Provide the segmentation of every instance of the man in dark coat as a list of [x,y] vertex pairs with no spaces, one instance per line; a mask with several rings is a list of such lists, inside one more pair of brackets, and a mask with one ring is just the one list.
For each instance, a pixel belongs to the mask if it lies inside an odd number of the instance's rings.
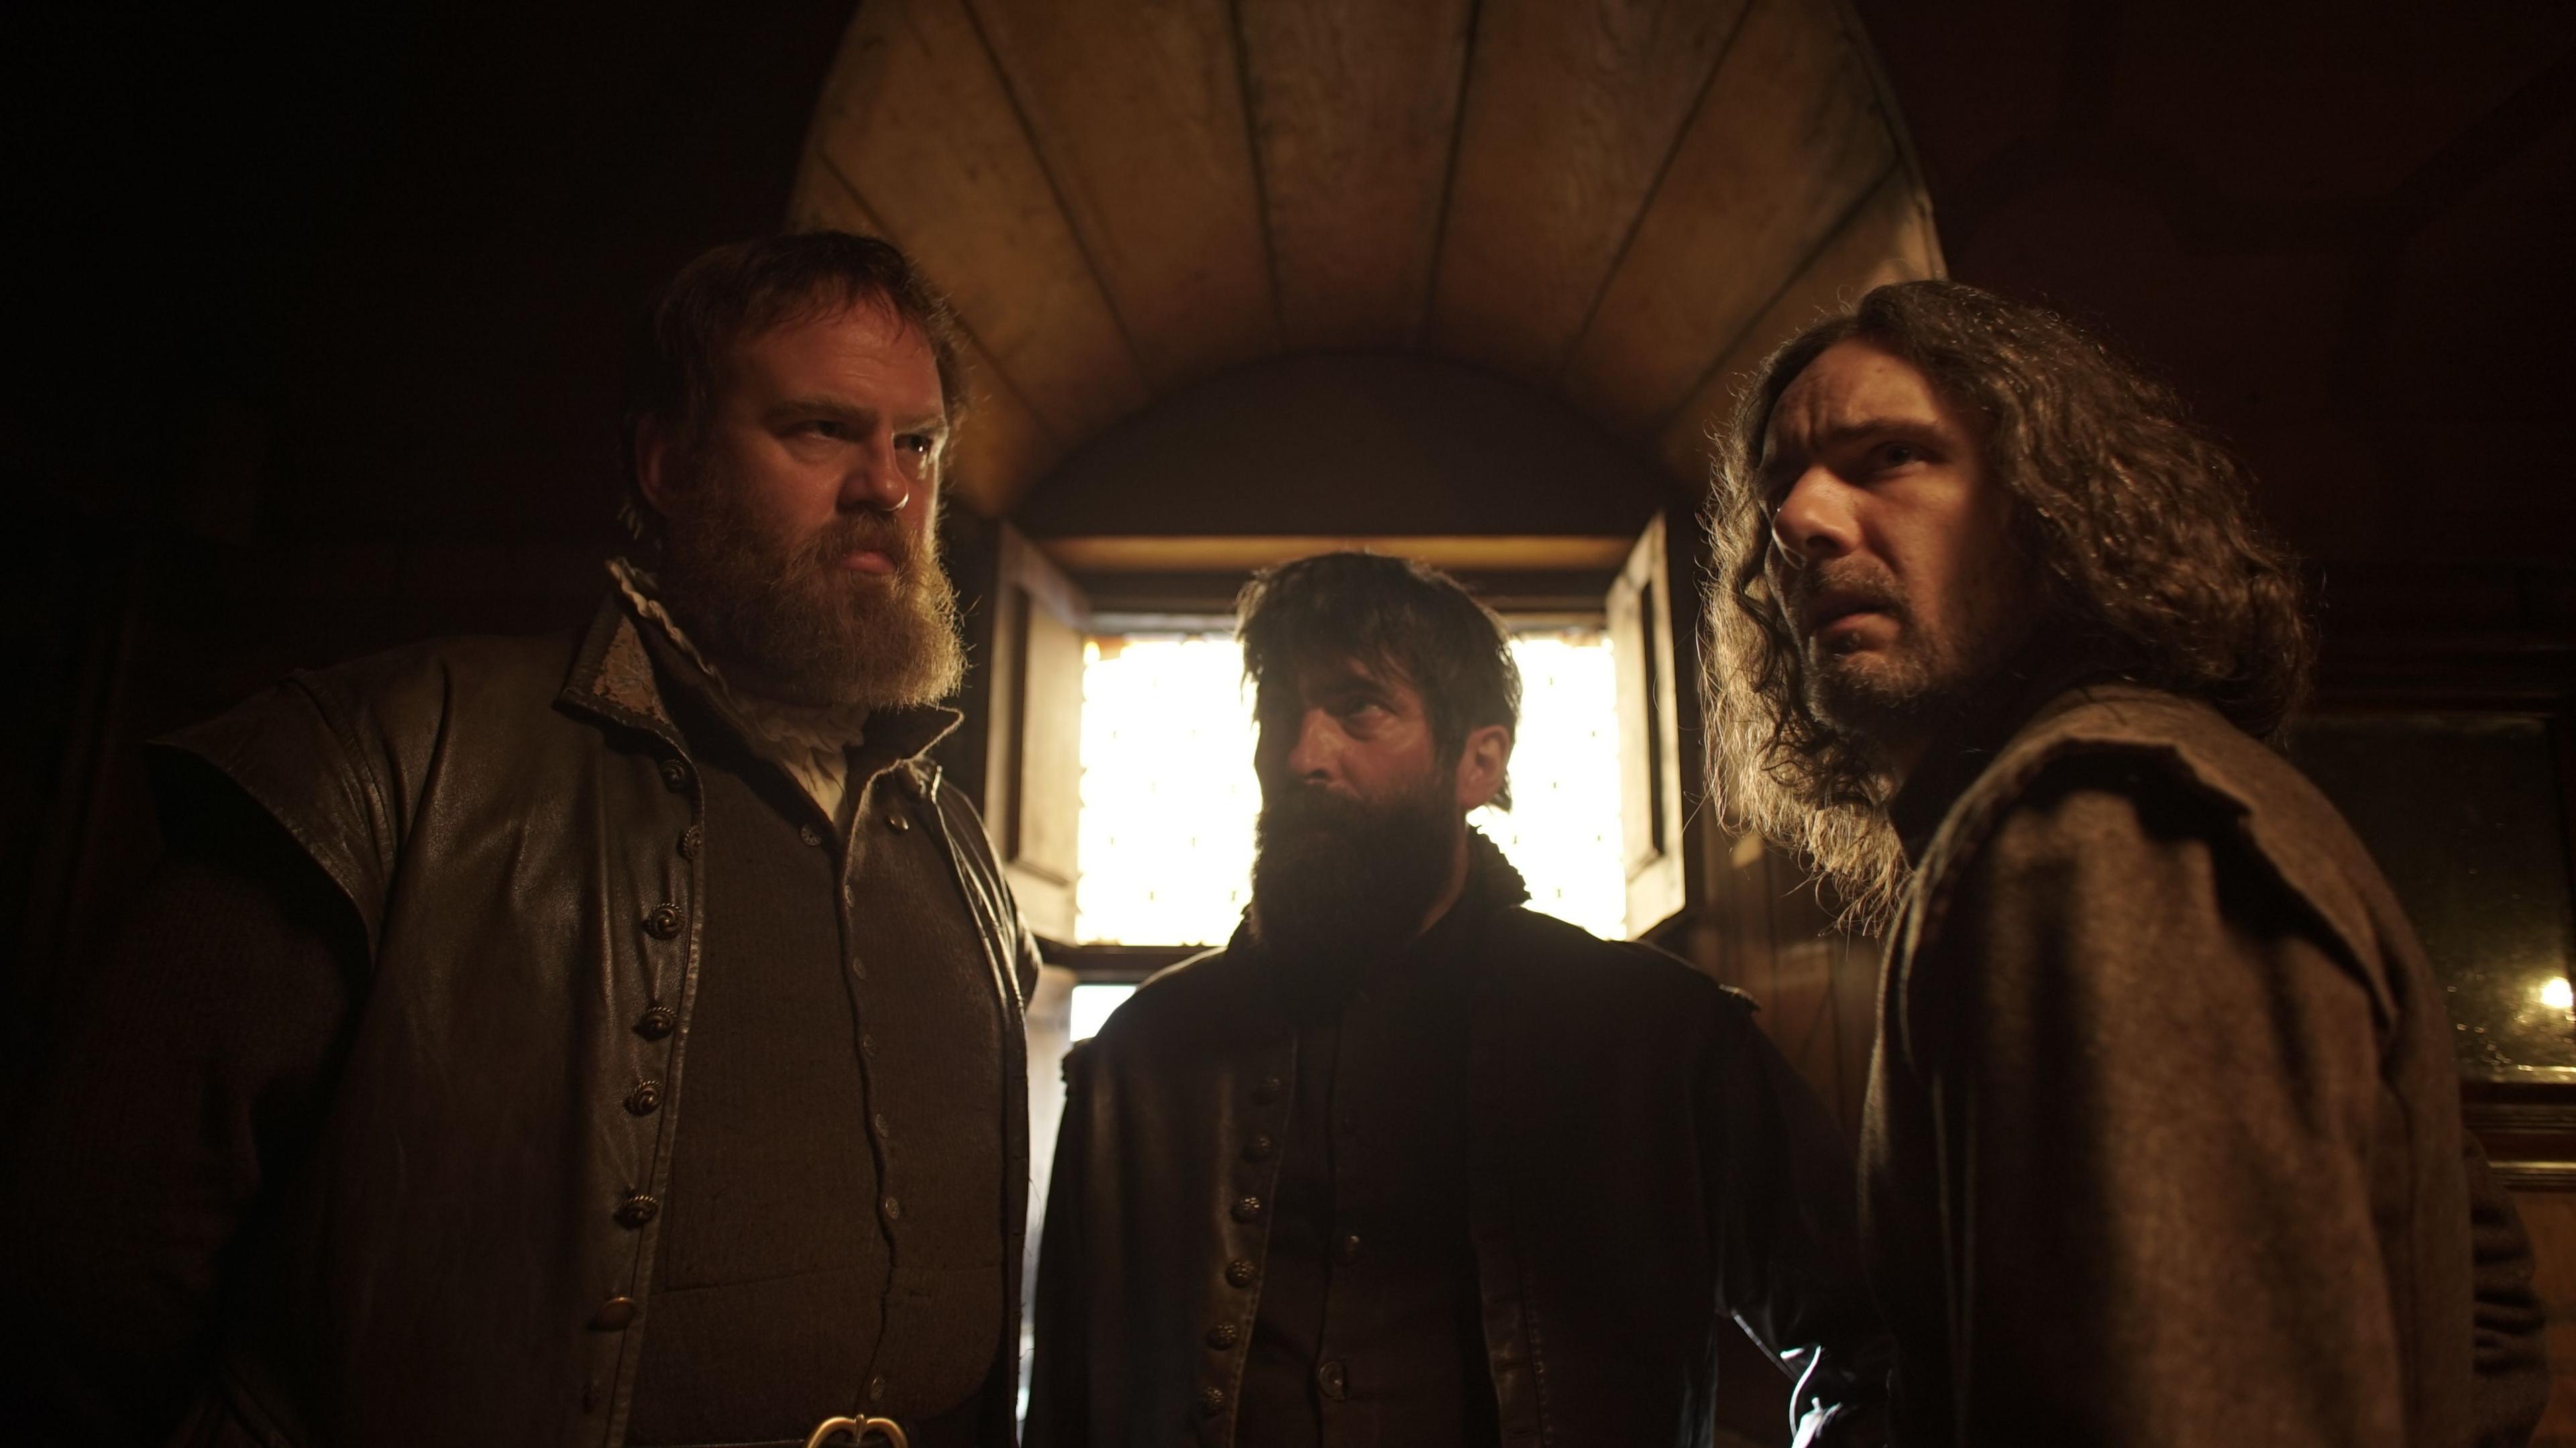
[[1896,909],[1865,1128],[1863,1216],[1873,1284],[1899,1345],[1894,1434],[1898,1444],[2310,1445],[2519,1443],[2530,1434],[2547,1389],[2520,1223],[2464,1134],[2442,992],[2388,887],[2343,820],[2307,781],[2267,746],[2304,692],[2312,649],[2295,568],[2255,524],[2238,465],[2185,422],[2178,402],[2054,316],[1947,282],[1886,286],[1784,346],[1746,397],[1720,461],[1709,714],[1734,813],[1812,855],[1865,917]]
[[955,681],[960,650],[931,531],[957,390],[948,313],[890,245],[822,232],[721,248],[686,267],[664,295],[633,443],[639,546],[583,637],[437,641],[295,679],[158,749],[169,857],[86,997],[24,1131],[0,1215],[0,1295],[9,1312],[10,1441],[417,1445],[799,1444],[830,1418],[892,1420],[918,1448],[1011,1441],[1026,1170],[1022,973],[1033,957],[973,813],[923,754],[956,718],[933,704]]
[[1598,939],[1525,907],[1520,877],[1464,815],[1504,793],[1520,689],[1502,624],[1447,577],[1398,559],[1335,553],[1284,566],[1254,581],[1240,611],[1247,675],[1256,683],[1262,806],[1251,910],[1231,943],[1148,981],[1072,1059],[1038,1275],[1038,1338],[1028,1436],[1035,1448],[1591,1445],[1709,1444],[1718,1335],[1739,1323],[1799,1381],[1793,1408],[1803,1443],[1872,1442],[1886,1363],[1854,1253],[1849,1165],[1838,1134],[1753,1021],[1752,1004],[1657,950]]

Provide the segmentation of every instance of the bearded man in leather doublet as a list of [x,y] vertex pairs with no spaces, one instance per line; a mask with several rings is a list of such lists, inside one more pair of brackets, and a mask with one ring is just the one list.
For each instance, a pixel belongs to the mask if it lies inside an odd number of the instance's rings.
[[2444,992],[2371,856],[2317,789],[2269,747],[2305,690],[2313,646],[2295,566],[2256,523],[2241,466],[2189,423],[2178,400],[2052,314],[1945,281],[1885,286],[1783,346],[1747,393],[1720,460],[1709,716],[1732,810],[1818,861],[1865,916],[1897,908],[1863,1135],[1863,1216],[1873,1284],[1899,1346],[1893,1433],[1899,1445],[2078,1444],[2164,1448],[2521,1443],[2537,1421],[2549,1388],[2527,1249],[2512,1207],[2464,1132]]
[[1251,910],[1230,944],[1150,980],[1072,1058],[1038,1276],[1038,1340],[1028,1437],[1034,1448],[1212,1444],[1250,1447],[1709,1444],[1718,1335],[1741,1323],[1796,1379],[1801,1442],[1870,1442],[1885,1361],[1854,1253],[1851,1175],[1840,1136],[1755,1024],[1751,1003],[1653,948],[1601,940],[1527,908],[1521,878],[1464,815],[1504,793],[1520,688],[1501,623],[1448,578],[1405,561],[1344,552],[1288,564],[1255,580],[1241,602],[1246,673],[1257,687],[1261,811]]
[[295,679],[156,751],[171,855],[91,995],[29,1128],[4,1242],[7,1295],[27,1338],[16,1357],[45,1433],[232,1444],[798,1444],[828,1416],[885,1416],[921,1445],[1011,1441],[1026,1160],[1022,992],[1034,958],[972,811],[923,753],[947,729],[960,651],[932,538],[943,462],[959,396],[949,313],[890,245],[820,232],[720,248],[683,269],[655,311],[654,353],[632,432],[638,551],[581,637],[433,642]]

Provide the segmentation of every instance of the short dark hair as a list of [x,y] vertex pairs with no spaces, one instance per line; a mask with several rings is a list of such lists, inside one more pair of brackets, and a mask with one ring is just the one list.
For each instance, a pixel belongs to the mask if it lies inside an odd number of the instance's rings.
[[2316,646],[2299,569],[2255,515],[2246,468],[2193,420],[2178,396],[2059,315],[1953,281],[1886,284],[1784,343],[1764,364],[1719,441],[1709,525],[1715,552],[1704,681],[1713,773],[1729,816],[1774,838],[1801,844],[1868,920],[1893,906],[1902,871],[1884,824],[1871,758],[1820,720],[1807,698],[1796,641],[1764,571],[1774,540],[1762,490],[1761,457],[1774,409],[1788,388],[1824,351],[1845,340],[1866,340],[1919,369],[1945,401],[1976,418],[1990,475],[2012,495],[2014,540],[2043,581],[2040,630],[2059,661],[2206,701],[2250,735],[2276,739],[2307,691]]
[[692,436],[721,388],[738,345],[778,327],[861,304],[871,304],[920,331],[932,353],[952,434],[967,410],[960,327],[952,307],[899,248],[881,239],[830,229],[756,238],[717,247],[688,262],[656,293],[628,379],[624,439],[627,451],[624,517],[641,544],[657,543],[659,522],[640,494],[635,464],[637,430],[647,418],[657,419],[684,440]]
[[[1504,622],[1449,575],[1417,561],[1345,550],[1312,556],[1259,571],[1242,591],[1237,604],[1246,678],[1258,689],[1264,679],[1282,670],[1291,678],[1305,665],[1346,660],[1400,679],[1421,695],[1440,758],[1454,764],[1470,731],[1497,723],[1516,731],[1522,683]],[[1497,808],[1510,808],[1508,775],[1492,800]]]

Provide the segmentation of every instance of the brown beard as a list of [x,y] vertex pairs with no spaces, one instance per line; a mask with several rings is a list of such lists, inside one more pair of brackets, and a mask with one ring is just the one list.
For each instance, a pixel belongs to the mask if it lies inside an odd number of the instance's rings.
[[1923,731],[1954,715],[1975,683],[1953,640],[1925,635],[1902,585],[1882,568],[1851,559],[1809,568],[1793,596],[1783,599],[1793,618],[1803,616],[1807,599],[1830,588],[1860,595],[1892,617],[1907,632],[1910,648],[1900,655],[1861,661],[1818,646],[1800,630],[1805,703],[1821,723],[1849,738],[1866,741]]
[[[740,487],[720,475],[702,474],[670,521],[659,582],[666,603],[718,664],[741,671],[743,686],[786,703],[823,707],[896,708],[929,704],[955,690],[963,671],[954,592],[932,546],[919,549],[895,515],[871,512],[842,516],[807,540],[781,547],[751,519]],[[846,570],[840,560],[861,549],[877,551],[894,564],[892,573],[877,576]]]
[[1327,969],[1383,953],[1411,938],[1450,877],[1460,822],[1445,770],[1433,769],[1412,789],[1382,802],[1361,801],[1304,785],[1266,801],[1258,821],[1252,880],[1252,921],[1261,941]]

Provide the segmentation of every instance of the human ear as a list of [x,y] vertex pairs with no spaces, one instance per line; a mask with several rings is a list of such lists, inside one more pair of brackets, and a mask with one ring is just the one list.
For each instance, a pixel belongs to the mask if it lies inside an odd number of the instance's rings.
[[634,463],[638,491],[653,509],[666,517],[670,514],[670,498],[674,488],[672,462],[673,442],[668,428],[659,416],[648,414],[637,420],[634,444]]
[[1462,814],[1488,804],[1503,785],[1514,740],[1509,726],[1494,723],[1469,732],[1463,742],[1456,770],[1456,802]]

